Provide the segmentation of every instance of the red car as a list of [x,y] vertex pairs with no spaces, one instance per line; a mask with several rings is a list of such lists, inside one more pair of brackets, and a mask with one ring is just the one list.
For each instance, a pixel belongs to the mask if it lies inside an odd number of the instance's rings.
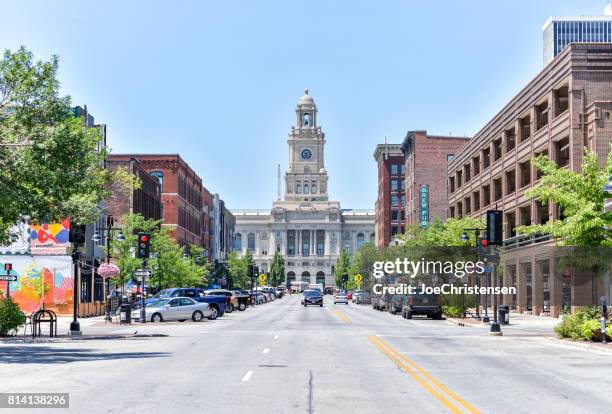
[[346,295],[346,296],[348,300],[352,300],[352,298],[353,292],[348,292]]

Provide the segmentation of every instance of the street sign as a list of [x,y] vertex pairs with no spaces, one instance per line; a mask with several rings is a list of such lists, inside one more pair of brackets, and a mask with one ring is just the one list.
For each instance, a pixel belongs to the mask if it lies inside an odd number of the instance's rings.
[[485,267],[484,270],[484,272],[491,273],[493,270],[493,268],[491,267]]
[[355,276],[355,280],[356,284],[360,286],[363,278],[362,279],[362,275],[359,273]]
[[0,281],[17,281],[17,275],[9,275],[4,274],[0,275]]
[[151,276],[151,272],[147,270],[137,270],[133,272],[133,275],[137,277],[141,277],[150,278]]
[[266,282],[266,275],[263,273],[262,272],[259,276],[259,280],[260,286],[264,286]]

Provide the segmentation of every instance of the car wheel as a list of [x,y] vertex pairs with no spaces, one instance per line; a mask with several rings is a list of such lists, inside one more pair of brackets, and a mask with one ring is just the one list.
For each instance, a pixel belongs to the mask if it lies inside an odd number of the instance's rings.
[[246,305],[243,301],[242,303],[239,303],[239,311],[244,311],[246,309]]
[[192,316],[192,320],[196,322],[200,322],[203,318],[203,316],[202,312],[198,311],[195,311]]
[[155,322],[155,323],[164,321],[161,315],[162,314],[156,313],[154,314],[153,314],[151,318],[151,322]]
[[185,319],[182,319],[177,321],[181,322],[185,322],[187,320]]
[[412,312],[408,311],[410,312],[407,312],[406,317],[408,319],[412,319]]
[[208,318],[209,320],[213,320],[217,319],[218,315],[218,308],[215,306],[214,306],[210,308],[211,312],[211,314]]
[[320,304],[320,307],[323,307],[323,304]]

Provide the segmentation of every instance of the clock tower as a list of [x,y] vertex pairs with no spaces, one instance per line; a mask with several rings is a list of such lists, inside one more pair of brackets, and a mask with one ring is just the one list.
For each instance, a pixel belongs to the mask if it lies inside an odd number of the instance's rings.
[[296,125],[292,127],[287,140],[289,147],[289,165],[285,175],[285,200],[304,201],[328,201],[327,187],[328,177],[324,165],[324,152],[325,136],[320,126],[317,125],[317,109],[313,99],[309,94],[308,88],[300,99],[296,109]]

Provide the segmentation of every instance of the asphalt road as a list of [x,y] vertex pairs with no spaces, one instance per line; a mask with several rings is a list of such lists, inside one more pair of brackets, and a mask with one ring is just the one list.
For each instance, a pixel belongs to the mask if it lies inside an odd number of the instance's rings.
[[[193,413],[446,413],[532,413],[537,412],[576,413],[612,413],[612,354],[573,348],[539,336],[513,336],[491,337],[480,327],[459,327],[449,322],[420,319],[407,320],[363,306],[326,303],[324,307],[301,307],[298,295],[242,312],[235,312],[215,321],[136,325],[125,328],[114,328],[116,333],[165,334],[169,336],[95,340],[68,340],[36,344],[0,342],[0,392],[70,392],[70,409],[47,409],[40,412],[111,413],[173,412]],[[24,413],[28,411],[0,409],[4,412]]]

